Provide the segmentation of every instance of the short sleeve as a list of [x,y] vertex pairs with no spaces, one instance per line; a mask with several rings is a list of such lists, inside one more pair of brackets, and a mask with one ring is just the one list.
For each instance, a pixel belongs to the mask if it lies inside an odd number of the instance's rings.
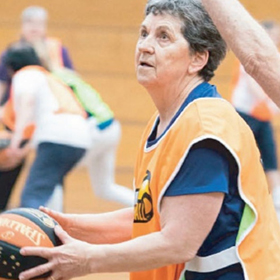
[[209,148],[197,148],[195,149],[191,149],[189,153],[185,159],[179,171],[175,177],[166,191],[164,196],[174,196],[190,194],[194,194],[216,192],[229,193],[229,163],[226,157],[225,157],[217,151]]

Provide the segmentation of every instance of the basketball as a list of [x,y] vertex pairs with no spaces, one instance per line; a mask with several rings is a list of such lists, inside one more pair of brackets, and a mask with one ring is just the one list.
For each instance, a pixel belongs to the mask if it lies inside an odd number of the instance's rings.
[[[9,210],[0,214],[0,280],[7,279],[18,279],[19,274],[24,271],[33,267],[47,262],[47,260],[39,257],[31,256],[22,256],[19,252],[22,247],[29,246],[52,247],[62,244],[56,236],[54,232],[54,227],[58,223],[46,214],[36,209],[28,208],[18,208],[16,209]],[[44,278],[48,276],[48,274],[44,274],[37,278]]]

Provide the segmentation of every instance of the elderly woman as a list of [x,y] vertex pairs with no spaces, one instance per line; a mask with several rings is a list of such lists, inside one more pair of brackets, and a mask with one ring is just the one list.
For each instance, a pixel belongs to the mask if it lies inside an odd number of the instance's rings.
[[280,274],[280,230],[258,151],[251,131],[229,103],[221,98],[215,87],[208,83],[226,52],[226,45],[198,0],[150,0],[146,7],[146,16],[141,26],[136,52],[136,69],[138,81],[147,89],[158,110],[149,123],[143,135],[135,170],[135,195],[136,199],[134,208],[96,215],[80,215],[62,214],[41,208],[59,222],[62,228],[56,228],[56,232],[64,245],[58,248],[25,248],[20,251],[24,255],[37,255],[48,259],[47,263],[20,274],[20,280],[28,279],[52,270],[49,280],[67,279],[91,273],[130,271],[132,280],[218,279],[223,280],[260,279],[276,279]]

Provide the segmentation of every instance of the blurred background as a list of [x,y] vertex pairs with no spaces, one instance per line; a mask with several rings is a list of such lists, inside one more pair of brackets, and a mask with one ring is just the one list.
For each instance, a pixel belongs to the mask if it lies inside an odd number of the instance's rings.
[[[134,52],[137,39],[139,26],[143,18],[146,0],[40,0],[36,1],[26,0],[2,0],[0,4],[0,51],[4,50],[8,44],[19,38],[20,22],[20,15],[23,9],[31,5],[41,6],[47,9],[49,14],[48,35],[52,37],[58,37],[68,49],[76,71],[98,91],[106,103],[111,107],[122,126],[122,137],[118,150],[116,166],[116,182],[132,188],[133,170],[138,144],[143,130],[147,122],[155,110],[150,98],[142,87],[137,82],[134,69]],[[95,198],[90,186],[88,171],[81,167],[76,169],[67,176],[65,194],[65,211],[78,213],[91,212],[101,212],[117,209],[123,206],[116,203]],[[241,1],[257,20],[270,19],[280,21],[280,0],[274,0],[262,1],[258,0],[243,0]],[[229,51],[228,55],[216,73],[216,77],[211,82],[217,85],[219,91],[226,99],[230,99],[232,78],[235,56]],[[18,202],[18,196],[27,173],[23,171],[10,201],[10,207],[16,206]],[[86,279],[128,279],[127,274],[115,274],[113,275],[91,276]],[[280,143],[280,120],[277,116],[273,123],[277,138],[278,147]],[[27,170],[31,163],[27,163],[25,169]]]

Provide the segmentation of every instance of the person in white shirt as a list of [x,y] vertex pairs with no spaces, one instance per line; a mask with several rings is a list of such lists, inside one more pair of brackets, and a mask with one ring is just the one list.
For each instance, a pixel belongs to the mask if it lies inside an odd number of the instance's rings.
[[54,78],[50,73],[40,66],[40,61],[32,46],[27,43],[19,42],[12,45],[8,50],[5,62],[11,73],[15,73],[12,77],[12,95],[13,107],[16,118],[14,132],[11,144],[11,148],[15,150],[19,149],[25,131],[27,127],[34,124],[35,129],[32,135],[32,141],[36,149],[36,156],[31,168],[30,172],[22,192],[20,206],[27,207],[37,208],[41,205],[48,205],[56,186],[62,185],[64,177],[84,155],[86,150],[90,147],[90,135],[86,119],[86,113],[73,94],[69,94],[70,89],[59,80]]

